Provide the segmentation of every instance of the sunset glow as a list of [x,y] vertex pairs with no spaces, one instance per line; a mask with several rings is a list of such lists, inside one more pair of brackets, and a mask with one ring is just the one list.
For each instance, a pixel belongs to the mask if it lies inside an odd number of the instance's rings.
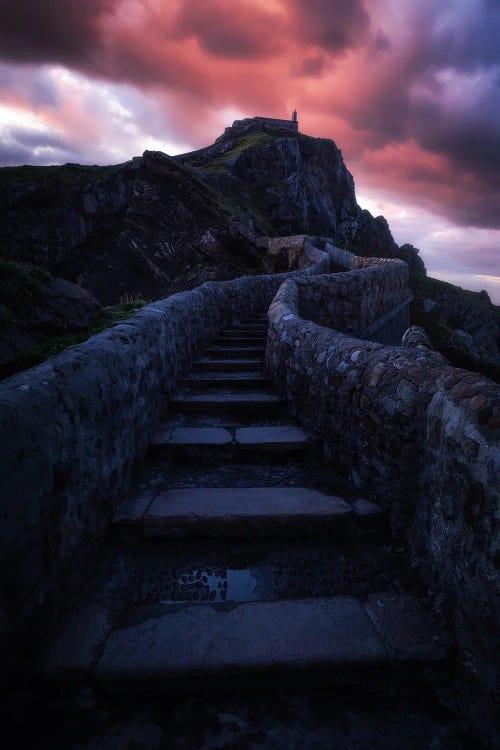
[[150,148],[174,154],[208,145],[237,117],[259,115],[287,118],[296,106],[301,133],[334,139],[356,181],[358,202],[375,214],[384,213],[398,243],[411,242],[419,248],[430,273],[472,289],[487,288],[493,300],[500,303],[500,3],[488,0],[263,0],[0,0],[0,165],[121,162]]

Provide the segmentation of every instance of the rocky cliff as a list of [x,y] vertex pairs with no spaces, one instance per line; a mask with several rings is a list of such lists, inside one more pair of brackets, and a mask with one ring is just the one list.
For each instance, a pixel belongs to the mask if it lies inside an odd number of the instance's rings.
[[[432,286],[422,297],[418,286],[426,280],[425,266],[413,245],[397,246],[384,217],[373,217],[357,205],[353,180],[335,143],[250,120],[233,124],[211,147],[174,157],[151,151],[123,164],[112,166],[83,166],[74,164],[52,167],[0,168],[0,258],[16,262],[28,262],[82,287],[105,306],[136,298],[153,299],[212,280],[275,270],[277,259],[269,256],[258,237],[306,234],[333,238],[333,242],[360,255],[403,258],[410,266],[410,282],[419,297],[428,298],[445,308],[453,301]],[[446,319],[444,327],[457,332],[457,347],[461,352],[468,347],[471,362],[480,370],[482,361],[498,355],[498,317],[488,300],[484,305],[474,305],[474,314]],[[421,306],[416,308],[419,324],[424,326],[438,348],[445,337],[435,335],[435,323]]]
[[0,256],[8,260],[29,261],[88,289],[104,304],[113,304],[124,294],[139,295],[152,298],[164,295],[171,282],[183,272],[187,265],[194,265],[202,257],[195,251],[202,232],[230,217],[230,208],[192,173],[163,154],[145,152],[143,156],[121,165],[109,167],[86,167],[80,166],[3,168],[0,172]]
[[225,133],[213,146],[177,157],[177,161],[191,168],[207,184],[217,191],[233,198],[243,217],[257,232],[276,236],[302,233],[329,236],[343,243],[349,241],[357,228],[359,209],[356,202],[353,178],[345,166],[341,153],[332,140],[314,138],[287,130],[274,130],[260,123],[251,122],[226,129]]
[[[239,224],[259,235],[277,236],[307,234],[331,237],[339,246],[351,246],[362,254],[398,257],[399,250],[383,217],[375,219],[357,205],[353,180],[334,141],[278,129],[250,120],[232,126],[210,147],[172,158],[164,154],[148,152],[121,165],[104,167],[69,164],[56,167],[0,168],[0,256],[7,260],[30,262],[89,290],[103,304],[114,304],[123,294],[148,298],[164,296],[174,289],[200,283],[209,278],[223,278],[268,269],[257,242],[236,228]],[[206,242],[207,232],[217,238],[217,254]]]
[[56,337],[62,337],[66,344],[74,342],[65,339],[68,334],[87,333],[90,326],[102,316],[103,310],[93,295],[77,285],[60,278],[54,278],[45,270],[26,264],[17,264],[0,259],[0,378],[5,377],[14,372],[37,362],[55,352],[41,350],[42,345],[49,340],[52,346]]

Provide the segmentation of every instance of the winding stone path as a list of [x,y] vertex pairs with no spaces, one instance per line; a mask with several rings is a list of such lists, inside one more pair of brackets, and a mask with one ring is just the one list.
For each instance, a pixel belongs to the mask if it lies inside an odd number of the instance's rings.
[[[372,546],[384,538],[384,515],[378,507],[362,498],[323,462],[320,440],[289,420],[283,400],[273,393],[263,370],[267,326],[265,315],[254,315],[249,320],[232,323],[194,364],[171,403],[172,410],[152,441],[148,470],[139,477],[131,494],[119,507],[113,520],[118,559],[123,545],[124,559],[142,558],[155,561],[151,584],[129,582],[145,579],[142,562],[123,584],[125,562],[114,576],[121,581],[106,591],[140,587],[117,602],[118,594],[106,612],[93,602],[72,618],[71,627],[55,645],[49,662],[51,675],[59,678],[67,673],[90,673],[106,688],[195,689],[201,676],[215,687],[236,679],[240,685],[266,686],[270,678],[286,685],[291,672],[329,684],[379,669],[397,671],[397,664],[443,660],[446,651],[433,625],[412,598],[395,591],[369,590],[363,599],[341,589],[326,596],[320,582],[326,571],[315,564],[319,551],[350,540],[362,550],[366,536]],[[290,547],[288,569],[297,563],[310,578],[307,597],[297,594],[283,564],[270,563],[277,545],[293,544],[299,544],[296,561]],[[162,560],[172,559],[171,545],[180,537],[199,561],[196,565],[185,563],[184,572],[175,572],[164,594]],[[265,562],[258,568],[235,561],[228,541],[237,540],[239,554],[252,559],[251,544],[266,539]],[[81,655],[71,634],[83,630]],[[99,613],[93,626],[89,613]],[[284,574],[289,583],[279,583]]]

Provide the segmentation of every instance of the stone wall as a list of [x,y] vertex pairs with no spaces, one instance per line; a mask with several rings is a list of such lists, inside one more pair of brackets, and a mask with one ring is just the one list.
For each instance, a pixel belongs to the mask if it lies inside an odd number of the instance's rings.
[[[257,240],[258,246],[264,249],[268,255],[272,257],[276,264],[286,270],[300,268],[305,268],[311,265],[309,245],[305,249],[306,241],[306,235],[296,235],[277,237],[262,237]],[[311,262],[314,264],[317,260],[317,258]],[[316,252],[322,252],[316,248]]]
[[408,266],[400,261],[392,261],[389,272],[383,265],[370,267],[366,270],[359,270],[316,277],[312,283],[298,280],[299,298],[299,313],[302,317],[327,327],[365,339],[379,340],[383,343],[400,344],[402,335],[409,325],[409,305],[411,298],[408,288]]
[[[116,502],[127,491],[132,465],[143,456],[169,398],[192,361],[227,321],[268,306],[282,281],[291,274],[246,277],[224,282],[209,282],[197,288],[148,305],[130,319],[39,365],[2,382],[0,386],[0,510],[2,521],[0,530],[3,644],[14,654],[4,629],[12,634],[33,617],[45,600],[52,601],[61,584],[70,588],[82,573],[83,559],[94,551]],[[300,274],[327,272],[329,264],[328,254],[319,253],[320,262]]]
[[275,254],[283,249],[292,250],[292,248],[298,257],[304,245],[307,236],[302,234],[300,235],[294,235],[278,237],[266,237],[258,239],[258,244],[265,247],[270,254]]
[[349,251],[343,250],[332,244],[332,242],[327,242],[326,247],[327,252],[330,254],[331,261],[337,266],[342,269],[348,270],[352,270],[354,261],[358,257]]
[[[375,342],[361,340],[303,318],[299,308],[300,291],[307,286],[306,279],[286,280],[271,304],[267,354],[267,366],[278,390],[286,395],[291,411],[312,430],[324,436],[326,449],[359,489],[370,489],[374,499],[387,506],[414,489],[413,467],[418,451],[417,434],[423,430],[424,415],[419,406],[430,402],[443,367],[441,357],[431,352],[384,346]],[[317,290],[315,278],[310,288]]]
[[[461,647],[459,685],[467,708],[477,719],[486,721],[491,707],[488,700],[498,689],[498,638],[500,618],[500,580],[498,576],[498,565],[500,552],[500,387],[479,374],[446,368],[446,373],[439,380],[437,389],[427,409],[422,447],[418,497],[406,532],[415,565],[435,595],[437,607],[453,628]],[[482,691],[476,690],[478,676],[484,686]]]
[[[284,282],[271,305],[266,364],[277,389],[287,397],[290,411],[306,427],[323,437],[325,455],[365,494],[388,509],[395,534],[408,542],[413,563],[433,595],[436,609],[446,617],[459,645],[462,670],[458,680],[463,689],[463,707],[470,719],[488,735],[487,716],[494,707],[492,700],[498,655],[498,623],[500,619],[499,582],[495,566],[499,551],[500,491],[500,387],[479,374],[453,369],[442,356],[425,346],[391,347],[357,338],[307,320],[300,305],[301,296],[309,300],[308,310],[321,317],[312,302],[321,285],[321,277],[308,281],[302,278]],[[364,273],[368,277],[379,270],[370,263]],[[369,293],[376,297],[378,288],[374,284]],[[384,273],[394,273],[392,263]],[[316,304],[323,304],[326,298],[320,297]],[[355,278],[354,273],[338,275]]]
[[[258,117],[246,118],[242,120],[233,121],[232,128],[244,126],[253,123],[258,123],[273,128],[286,128],[298,132],[298,121],[275,118]],[[231,130],[231,128],[226,128],[226,130]]]
[[403,337],[410,325],[410,304],[412,297],[410,296],[393,307],[363,329],[356,331],[356,337],[365,340],[369,340],[388,345],[395,346],[400,345]]

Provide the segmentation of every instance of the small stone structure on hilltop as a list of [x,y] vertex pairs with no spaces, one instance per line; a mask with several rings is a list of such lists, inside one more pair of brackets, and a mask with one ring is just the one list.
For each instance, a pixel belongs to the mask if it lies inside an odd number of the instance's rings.
[[259,124],[278,129],[283,128],[289,129],[295,132],[299,132],[297,110],[294,110],[290,120],[257,116],[252,118],[245,118],[241,120],[235,120],[232,125],[232,126],[225,128],[225,134],[234,130],[234,129],[245,128],[251,124]]

